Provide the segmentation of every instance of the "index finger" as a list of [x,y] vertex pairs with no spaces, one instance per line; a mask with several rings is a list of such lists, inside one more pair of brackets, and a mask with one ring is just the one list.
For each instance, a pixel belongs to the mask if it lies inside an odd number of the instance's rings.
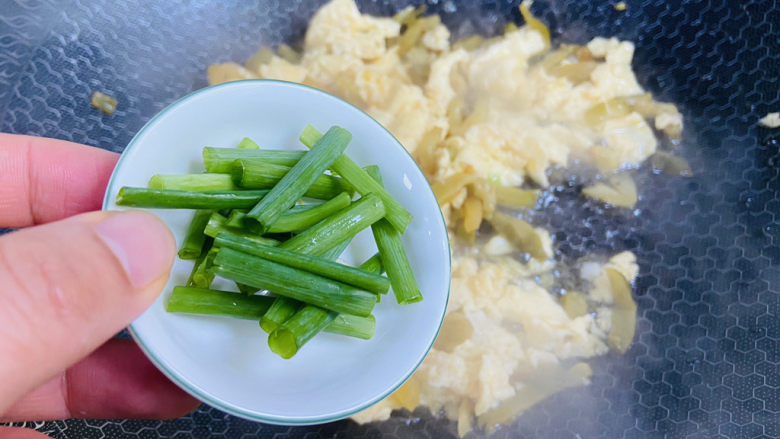
[[28,136],[5,134],[0,134],[0,227],[18,228],[55,221],[76,214],[100,209],[105,189],[118,157],[115,153],[66,141]]

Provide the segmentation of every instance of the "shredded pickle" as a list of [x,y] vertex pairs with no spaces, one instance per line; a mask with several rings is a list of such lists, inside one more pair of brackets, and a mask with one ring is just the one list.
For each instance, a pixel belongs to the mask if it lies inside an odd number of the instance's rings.
[[91,98],[91,105],[101,111],[107,115],[111,115],[115,112],[117,105],[117,100],[113,97],[103,93],[99,91],[95,91]]
[[530,8],[533,2],[529,0],[524,0],[519,7],[520,12],[529,28],[538,32],[541,34],[545,43],[546,47],[550,47],[550,33],[548,27],[540,20],[534,16],[530,10]]

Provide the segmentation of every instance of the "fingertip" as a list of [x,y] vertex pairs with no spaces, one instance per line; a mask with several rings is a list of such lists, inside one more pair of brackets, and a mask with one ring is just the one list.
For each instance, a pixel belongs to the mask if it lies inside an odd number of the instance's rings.
[[138,210],[114,212],[94,226],[96,232],[121,264],[134,287],[140,289],[162,278],[166,280],[176,255],[176,246],[174,238],[170,230],[165,223],[156,216],[150,213]]

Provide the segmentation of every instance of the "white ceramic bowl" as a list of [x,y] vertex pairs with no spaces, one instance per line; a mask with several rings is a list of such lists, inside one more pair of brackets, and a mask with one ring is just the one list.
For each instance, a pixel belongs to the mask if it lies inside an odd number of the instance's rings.
[[[414,218],[403,239],[424,299],[420,304],[397,306],[391,291],[374,309],[377,324],[375,336],[367,341],[320,333],[290,360],[284,360],[269,351],[266,337],[257,322],[218,317],[170,314],[164,308],[173,286],[185,283],[193,263],[176,259],[169,284],[154,305],[130,325],[130,332],[154,364],[174,382],[202,401],[231,414],[262,422],[292,425],[321,423],[345,418],[383,399],[401,385],[417,368],[433,344],[441,324],[448,299],[450,279],[449,245],[443,218],[428,183],[408,153],[388,131],[362,111],[340,99],[310,87],[279,81],[253,80],[228,83],[199,90],[170,105],[143,127],[123,152],[107,188],[103,209],[117,209],[114,199],[121,186],[145,186],[152,174],[202,172],[201,147],[206,146],[233,147],[246,135],[266,149],[304,149],[296,139],[307,123],[323,131],[335,124],[344,127],[354,135],[346,152],[360,165],[378,164],[388,191],[410,211]],[[377,251],[369,230],[360,233],[341,257],[348,263],[359,263]],[[154,213],[168,224],[180,245],[192,215],[191,211],[154,209]],[[215,287],[234,290],[230,282],[217,280]]]

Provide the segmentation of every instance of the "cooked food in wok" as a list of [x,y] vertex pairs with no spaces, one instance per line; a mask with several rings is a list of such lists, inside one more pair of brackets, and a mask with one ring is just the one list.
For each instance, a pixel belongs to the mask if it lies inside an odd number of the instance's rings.
[[634,44],[614,38],[595,37],[585,45],[553,44],[547,26],[531,14],[528,1],[519,6],[526,24],[507,26],[503,35],[487,38],[476,35],[452,41],[451,32],[436,15],[426,15],[421,8],[407,8],[390,18],[362,14],[352,0],[332,0],[313,15],[300,50],[283,45],[274,50],[265,46],[244,63],[213,64],[207,69],[210,84],[253,78],[270,78],[302,83],[325,90],[362,108],[390,130],[414,157],[434,189],[450,232],[453,270],[449,308],[437,342],[414,376],[390,397],[354,417],[359,423],[387,419],[393,410],[425,406],[456,421],[461,436],[478,426],[487,430],[510,422],[529,407],[566,388],[587,385],[592,372],[589,360],[612,351],[624,354],[634,338],[636,309],[631,286],[639,270],[633,253],[592,254],[574,263],[559,260],[552,237],[556,231],[535,226],[532,216],[556,200],[549,189],[572,175],[584,181],[581,203],[602,203],[611,211],[625,209],[628,216],[642,191],[630,173],[650,158],[656,170],[683,177],[692,173],[686,162],[660,147],[680,140],[683,119],[673,104],[658,102],[638,84],[631,66]]

